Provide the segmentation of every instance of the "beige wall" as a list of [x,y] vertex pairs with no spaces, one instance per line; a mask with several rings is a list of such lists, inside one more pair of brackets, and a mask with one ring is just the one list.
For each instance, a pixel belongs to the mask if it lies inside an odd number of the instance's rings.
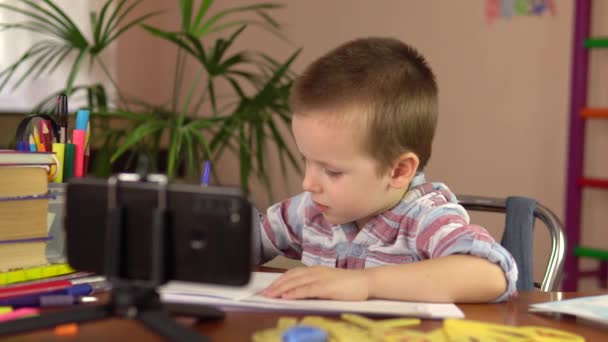
[[[294,65],[298,72],[315,58],[332,48],[350,39],[367,36],[393,36],[414,45],[426,56],[438,76],[440,91],[440,121],[432,159],[427,172],[430,179],[447,183],[455,192],[493,196],[522,195],[536,198],[563,218],[568,119],[569,82],[573,1],[558,1],[556,17],[515,17],[509,21],[501,19],[491,24],[486,23],[484,13],[486,0],[454,1],[422,1],[310,0],[306,1],[291,1],[277,17],[285,26],[291,44],[278,40],[259,30],[251,29],[239,43],[238,48],[258,48],[278,58],[285,58],[297,47],[303,47],[303,52]],[[130,92],[151,99],[168,99],[174,51],[159,48],[158,40],[141,33],[133,33],[121,40],[119,49],[121,86]],[[603,235],[594,232],[605,220],[604,209],[608,200],[608,193],[588,193],[596,206],[586,205],[585,220],[598,223],[586,229],[585,236],[600,246],[608,247]],[[603,121],[590,130],[601,143],[591,147],[587,154],[594,173],[608,175],[601,146],[607,146],[606,135],[608,127]],[[274,170],[277,179],[275,197],[280,198],[299,192],[299,179],[295,176],[287,186],[281,182],[277,166]],[[494,234],[498,234],[503,219],[474,215]],[[233,159],[219,165],[226,177],[224,182],[235,182],[237,173]],[[261,208],[269,204],[267,198],[259,191],[255,195],[256,204]],[[145,5],[151,8],[168,7],[162,0],[148,0]],[[249,1],[224,0],[222,6],[253,3]],[[546,249],[539,248],[539,266],[546,261]],[[608,13],[607,4],[600,3],[596,13]],[[538,234],[539,244],[546,244],[547,236],[542,232]],[[174,13],[160,23],[171,25],[170,19],[178,16]],[[595,31],[608,31],[596,25]],[[608,65],[608,54],[603,53],[603,57]],[[599,76],[592,81],[598,85]]]

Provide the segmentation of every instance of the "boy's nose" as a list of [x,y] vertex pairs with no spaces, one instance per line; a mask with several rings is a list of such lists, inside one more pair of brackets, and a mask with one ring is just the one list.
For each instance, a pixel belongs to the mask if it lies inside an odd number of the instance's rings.
[[320,187],[316,181],[315,181],[313,176],[312,178],[311,172],[307,169],[305,172],[304,178],[302,182],[302,187],[304,191],[316,193],[320,192]]

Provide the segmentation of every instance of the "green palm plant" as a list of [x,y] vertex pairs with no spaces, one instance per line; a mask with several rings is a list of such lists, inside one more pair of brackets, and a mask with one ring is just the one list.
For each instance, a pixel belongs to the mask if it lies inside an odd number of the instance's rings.
[[[43,73],[53,73],[59,65],[73,57],[65,88],[52,93],[33,110],[46,111],[45,104],[62,92],[72,96],[77,93],[84,93],[97,127],[93,136],[101,147],[98,160],[106,156],[111,164],[125,153],[144,154],[151,158],[153,166],[158,167],[157,155],[163,144],[163,137],[167,142],[167,164],[164,172],[175,178],[181,166],[189,178],[200,174],[200,166],[203,160],[217,160],[227,150],[237,155],[240,162],[240,184],[247,189],[252,175],[257,176],[270,191],[270,183],[265,166],[267,159],[265,153],[267,145],[272,144],[276,146],[283,171],[290,165],[300,172],[299,164],[286,143],[281,127],[290,124],[291,116],[288,99],[293,77],[290,67],[301,50],[296,51],[282,63],[259,51],[234,51],[235,43],[248,26],[256,25],[281,38],[281,26],[268,13],[283,6],[273,3],[262,3],[225,9],[213,14],[209,12],[214,0],[177,0],[181,15],[181,28],[171,31],[147,25],[146,20],[163,12],[153,12],[127,19],[141,1],[107,0],[99,10],[90,14],[92,38],[87,39],[80,29],[60,7],[51,0],[19,0],[24,6],[0,4],[0,9],[18,13],[25,17],[24,21],[1,25],[2,30],[21,29],[38,33],[46,38],[34,44],[11,65],[0,72],[0,90],[8,85],[10,80],[15,81],[13,87],[18,87],[26,78],[35,78]],[[155,105],[123,96],[100,54],[125,32],[136,27],[140,27],[167,43],[175,46],[177,55],[171,100],[163,105]],[[90,67],[97,64],[117,89],[118,95],[115,104],[111,106],[102,83],[86,84],[74,84],[87,59]],[[193,63],[199,70],[192,80],[185,77],[188,63]],[[115,129],[110,119],[126,120],[128,126]],[[104,163],[98,173],[107,173],[109,163]],[[212,38],[223,32],[230,32],[226,37]],[[27,68],[18,79],[19,67]],[[227,94],[219,94],[218,85],[223,89]],[[242,20],[243,15],[253,16]]]

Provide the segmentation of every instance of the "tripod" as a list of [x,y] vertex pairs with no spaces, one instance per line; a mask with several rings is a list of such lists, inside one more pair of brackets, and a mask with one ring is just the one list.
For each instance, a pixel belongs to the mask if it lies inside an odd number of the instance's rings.
[[[121,174],[109,178],[107,222],[105,253],[105,274],[112,285],[110,299],[107,304],[99,306],[89,306],[12,321],[0,325],[0,335],[15,334],[39,329],[48,328],[67,323],[80,323],[112,317],[123,317],[137,320],[148,328],[171,341],[207,341],[208,339],[197,332],[175,322],[170,314],[182,314],[195,316],[203,320],[215,320],[224,318],[224,313],[217,308],[194,305],[173,304],[164,306],[155,288],[168,280],[165,260],[169,253],[168,243],[170,223],[166,202],[167,178],[161,175],[142,176],[135,174]],[[148,280],[129,279],[122,268],[126,250],[124,219],[127,210],[118,202],[119,181],[139,181],[144,177],[144,181],[152,181],[159,184],[157,208],[152,211],[153,219],[151,229],[151,274]]]

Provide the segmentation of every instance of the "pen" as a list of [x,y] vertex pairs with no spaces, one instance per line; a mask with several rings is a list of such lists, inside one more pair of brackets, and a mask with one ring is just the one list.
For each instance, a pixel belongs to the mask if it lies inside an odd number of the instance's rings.
[[[87,296],[93,293],[95,287],[90,284],[77,284],[66,288],[27,295],[12,298],[8,298],[0,300],[0,306],[10,306],[14,308],[19,307],[35,307],[47,305],[48,306],[58,306],[59,304],[66,305],[70,298],[74,302],[79,302],[78,297]],[[73,296],[71,297],[56,297],[58,296]]]
[[61,94],[57,100],[59,120],[60,122],[60,143],[67,143],[68,116],[68,110],[67,97],[65,94]]
[[48,295],[40,296],[38,300],[38,305],[41,307],[53,307],[68,306],[80,303],[87,303],[96,302],[98,298],[91,296],[80,296],[69,294],[57,294],[55,295]]
[[203,167],[203,171],[201,177],[201,183],[203,186],[207,186],[209,185],[211,169],[211,162],[207,160],[207,161],[204,162]]

